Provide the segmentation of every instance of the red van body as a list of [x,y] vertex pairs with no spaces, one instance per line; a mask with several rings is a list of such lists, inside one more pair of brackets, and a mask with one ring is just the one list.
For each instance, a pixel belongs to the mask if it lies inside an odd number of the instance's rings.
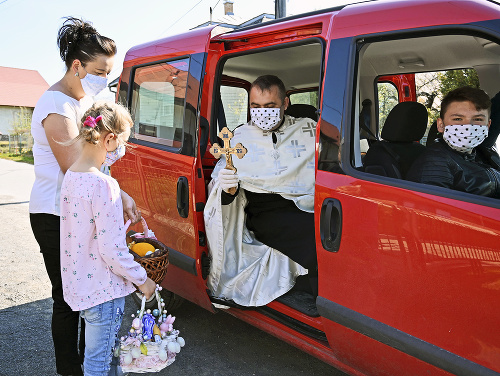
[[[490,1],[407,0],[365,2],[287,18],[214,36],[213,27],[203,28],[133,47],[126,56],[116,98],[130,108],[136,125],[130,141],[134,146],[111,170],[123,190],[133,197],[156,236],[170,248],[170,266],[163,286],[171,292],[215,313],[206,282],[211,252],[207,249],[203,213],[210,173],[216,161],[207,151],[216,142],[226,97],[221,99],[221,87],[231,93],[231,103],[246,103],[249,83],[260,74],[273,73],[283,78],[288,89],[317,93],[315,222],[319,278],[318,315],[310,315],[277,300],[264,307],[247,309],[229,308],[227,312],[291,344],[351,375],[500,375],[500,204],[498,200],[367,173],[363,169],[360,147],[359,115],[364,99],[371,99],[369,126],[375,136],[382,125],[377,124],[377,83],[390,81],[397,87],[399,101],[417,101],[414,73],[470,67],[476,68],[482,86],[492,96],[500,90],[500,6]],[[340,170],[330,169],[321,151],[326,139],[336,141]],[[301,69],[301,59],[307,65],[311,53],[317,56],[311,65]],[[247,112],[231,112],[248,121]]]

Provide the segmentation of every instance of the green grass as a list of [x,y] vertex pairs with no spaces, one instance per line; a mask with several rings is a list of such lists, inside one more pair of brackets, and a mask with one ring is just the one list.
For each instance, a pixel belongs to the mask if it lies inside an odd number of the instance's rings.
[[22,154],[4,153],[0,153],[0,158],[3,159],[7,159],[18,162],[22,162],[32,164],[34,164],[34,159],[32,155],[30,154]]

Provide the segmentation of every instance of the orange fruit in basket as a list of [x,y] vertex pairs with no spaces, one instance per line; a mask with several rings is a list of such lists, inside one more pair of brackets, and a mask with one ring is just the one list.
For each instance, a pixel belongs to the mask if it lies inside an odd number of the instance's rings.
[[152,245],[148,243],[144,242],[139,242],[141,243],[136,243],[132,246],[131,250],[137,254],[141,257],[143,257],[145,256],[147,252],[152,251],[150,252],[155,252],[155,247]]

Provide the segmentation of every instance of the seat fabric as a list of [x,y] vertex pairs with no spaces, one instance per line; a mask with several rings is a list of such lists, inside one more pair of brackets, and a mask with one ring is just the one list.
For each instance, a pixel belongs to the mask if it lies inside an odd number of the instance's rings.
[[364,159],[364,171],[370,173],[400,179],[405,179],[406,174],[414,161],[426,148],[418,142],[423,136],[427,127],[427,110],[422,104],[415,102],[401,102],[394,107],[389,114],[384,125],[381,136],[383,140],[375,142],[368,151]]

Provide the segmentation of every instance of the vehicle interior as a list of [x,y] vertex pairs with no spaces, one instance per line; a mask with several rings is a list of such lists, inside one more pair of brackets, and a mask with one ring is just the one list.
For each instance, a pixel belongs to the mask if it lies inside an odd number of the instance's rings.
[[[425,148],[426,138],[431,142],[436,136],[435,128],[431,128],[426,107],[416,101],[401,103],[403,98],[393,98],[388,117],[379,121],[382,102],[379,83],[380,77],[405,74],[435,73],[458,69],[471,68],[477,72],[481,88],[492,97],[500,91],[500,44],[482,36],[444,33],[439,35],[417,36],[403,39],[399,36],[371,42],[368,38],[358,53],[358,70],[356,80],[355,102],[351,140],[350,164],[357,170],[402,180],[412,163]],[[275,74],[284,81],[291,104],[288,113],[296,117],[317,117],[322,70],[323,45],[319,40],[313,39],[305,43],[287,45],[277,49],[256,50],[246,54],[228,55],[219,68],[220,83],[213,111],[211,124],[218,124],[210,130],[210,142],[219,142],[217,134],[225,125],[231,130],[249,120],[248,95],[250,84],[257,77],[264,74]],[[294,290],[277,300],[310,316],[318,316],[314,301],[303,294],[294,294]],[[370,167],[364,158],[383,140],[396,145],[393,151],[382,150],[372,158]],[[204,160],[205,177],[208,183],[215,160],[206,152]],[[390,171],[384,168],[386,158],[398,159],[398,166]],[[337,156],[338,147],[332,152],[325,149],[325,154]],[[419,83],[417,82],[417,98],[419,95]],[[404,155],[394,157],[395,152]],[[334,148],[338,143],[329,143]]]
[[[229,129],[233,129],[238,125],[249,121],[248,100],[244,92],[248,93],[251,84],[258,76],[270,74],[278,76],[284,83],[288,93],[292,93],[290,97],[291,104],[305,104],[295,94],[303,92],[317,92],[321,77],[323,46],[319,41],[314,39],[305,43],[282,47],[278,49],[259,51],[233,57],[229,56],[223,64],[220,89],[222,109],[217,109],[218,130],[222,129],[224,118]],[[312,115],[311,110],[316,110],[303,106],[291,106],[293,111],[298,116]],[[306,103],[317,108],[319,97],[315,103]],[[225,116],[220,116],[223,110]],[[235,113],[240,116],[235,118]]]
[[[229,55],[220,68],[220,84],[211,124],[218,124],[210,130],[211,143],[221,143],[217,136],[218,132],[225,126],[232,130],[239,125],[249,121],[249,92],[251,83],[259,76],[269,74],[278,76],[284,83],[291,103],[286,113],[295,117],[310,117],[317,120],[317,112],[319,101],[318,94],[322,73],[323,44],[317,39],[312,39],[304,43],[291,44],[275,49],[268,49],[253,51],[247,54],[242,54],[233,56]],[[277,299],[277,300],[310,316],[319,316],[315,305],[313,296],[301,291],[293,291]],[[205,179],[209,182],[214,160],[206,153],[203,163]],[[244,309],[247,307],[235,306]]]
[[[490,40],[483,36],[453,33],[436,35],[422,36],[402,39],[399,35],[392,39],[374,41],[366,40],[358,55],[358,70],[355,113],[359,114],[363,113],[369,116],[354,116],[354,123],[351,147],[351,164],[354,168],[373,174],[404,180],[405,174],[415,159],[438,134],[431,119],[426,117],[424,111],[427,107],[429,114],[440,107],[440,96],[436,95],[433,106],[434,110],[429,109],[428,98],[423,96],[424,92],[437,92],[439,81],[435,79],[439,74],[458,69],[473,69],[477,74],[481,88],[492,98],[500,91],[500,46],[497,41]],[[418,102],[427,104],[426,106],[396,104],[403,99],[398,98],[389,105],[393,108],[384,124],[380,117],[382,107],[387,105],[381,95],[380,76],[415,73]],[[422,81],[424,76],[433,77],[435,83]],[[496,137],[495,125],[493,123],[490,131],[491,137]],[[375,105],[366,107],[367,102]],[[369,133],[363,130],[369,127]],[[457,82],[455,88],[462,84]]]

